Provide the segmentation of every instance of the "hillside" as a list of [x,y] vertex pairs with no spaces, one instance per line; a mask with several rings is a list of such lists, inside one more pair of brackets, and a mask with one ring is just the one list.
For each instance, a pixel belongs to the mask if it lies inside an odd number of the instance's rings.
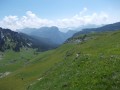
[[4,51],[10,49],[11,49],[15,51],[19,52],[21,48],[38,48],[39,51],[43,51],[55,48],[56,47],[58,46],[55,44],[50,43],[52,42],[47,42],[46,39],[40,38],[34,36],[30,36],[22,33],[15,32],[9,29],[4,29],[0,28],[0,51]]
[[[67,43],[54,50],[46,51],[48,52],[41,53],[34,58],[29,60],[29,63],[25,66],[21,68],[16,69],[16,70],[11,72],[12,73],[5,77],[0,79],[0,89],[3,90],[62,90],[60,89],[67,90],[119,90],[120,88],[120,39],[119,41],[120,35],[120,31],[115,31],[113,32],[101,33],[87,34],[85,37],[82,42],[72,43]],[[79,38],[84,37],[82,36],[78,36]],[[9,72],[5,70],[4,72]]]
[[120,30],[120,22],[115,23],[106,25],[96,28],[91,28],[83,29],[83,30],[78,32],[73,35],[73,37],[78,36],[81,34],[86,34],[91,33],[100,32],[113,31]]
[[17,32],[12,31],[8,29],[4,29],[0,28],[0,51],[4,51],[8,49],[13,49],[15,51],[20,51],[20,48],[25,47],[31,47],[32,45],[32,44],[29,39],[23,37]]

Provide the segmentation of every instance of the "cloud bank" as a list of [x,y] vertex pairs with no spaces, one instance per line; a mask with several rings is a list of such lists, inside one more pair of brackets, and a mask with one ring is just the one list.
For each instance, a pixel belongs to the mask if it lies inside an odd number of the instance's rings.
[[104,12],[97,13],[93,13],[89,15],[87,15],[87,13],[88,9],[86,8],[84,8],[81,12],[77,14],[70,18],[66,18],[54,20],[52,20],[41,18],[35,14],[31,11],[27,11],[25,15],[25,16],[20,17],[16,16],[11,16],[13,15],[7,16],[5,16],[0,22],[0,27],[7,28],[14,30],[26,28],[39,28],[45,26],[56,26],[60,28],[66,28],[75,27],[79,27],[84,25],[93,24],[97,25],[110,23],[110,18],[108,14]]

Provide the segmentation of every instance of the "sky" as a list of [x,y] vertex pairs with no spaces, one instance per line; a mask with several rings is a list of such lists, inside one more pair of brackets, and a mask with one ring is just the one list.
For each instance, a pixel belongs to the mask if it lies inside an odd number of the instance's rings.
[[103,24],[107,24],[111,23],[118,22],[120,21],[120,10],[119,12],[120,4],[120,0],[0,0],[0,27],[12,29],[13,30],[27,28],[39,28],[45,26],[56,26],[60,28],[74,28],[92,24],[99,25]]

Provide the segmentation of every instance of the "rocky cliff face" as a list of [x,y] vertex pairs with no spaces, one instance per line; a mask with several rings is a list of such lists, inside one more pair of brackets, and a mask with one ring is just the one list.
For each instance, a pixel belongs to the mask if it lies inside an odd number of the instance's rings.
[[32,45],[32,44],[29,39],[26,38],[22,36],[22,35],[17,32],[12,31],[8,29],[4,29],[0,28],[0,51],[4,51],[8,49],[13,49],[15,51],[20,51],[20,48],[23,47],[31,47]]

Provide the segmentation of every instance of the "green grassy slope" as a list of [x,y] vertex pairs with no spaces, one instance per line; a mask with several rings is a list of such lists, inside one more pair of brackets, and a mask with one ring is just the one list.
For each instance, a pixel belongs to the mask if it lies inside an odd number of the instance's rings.
[[[92,40],[87,41],[81,44],[76,44],[72,46],[73,45],[65,45],[65,48],[68,48],[66,58],[62,63],[60,63],[51,70],[51,72],[47,73],[47,75],[42,77],[40,81],[39,81],[34,85],[32,86],[30,90],[73,90],[119,90],[120,88],[120,45],[120,39],[119,41],[120,36],[120,32],[115,32],[113,33],[95,34]],[[76,54],[79,53],[80,53],[79,57],[76,58]],[[68,46],[69,46],[71,47],[69,48]],[[69,54],[67,54],[68,53],[69,51]]]
[[12,72],[22,67],[27,65],[27,63],[28,65],[31,59],[32,58],[36,57],[38,54],[38,52],[35,52],[37,51],[29,48],[27,49],[23,48],[23,50],[22,48],[20,52],[15,52],[12,50],[8,50],[4,52],[2,52],[0,53],[1,57],[0,62],[0,73],[7,72],[7,71]]
[[113,32],[97,34],[92,34],[88,36],[93,38],[84,42],[75,44],[76,43],[71,43],[65,44],[58,48],[54,50],[49,51],[42,53],[34,58],[35,59],[30,59],[30,61],[28,65],[19,69],[16,70],[6,77],[0,79],[0,90],[62,90],[60,89],[67,90],[119,90],[120,88],[120,38],[120,31],[116,31],[118,32]]

